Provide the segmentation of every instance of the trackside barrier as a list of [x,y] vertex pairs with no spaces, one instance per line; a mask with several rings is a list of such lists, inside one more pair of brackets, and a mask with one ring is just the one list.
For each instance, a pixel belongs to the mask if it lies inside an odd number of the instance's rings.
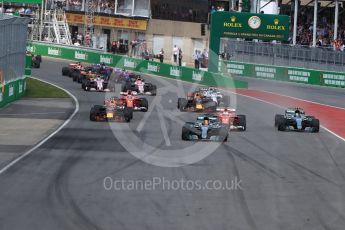
[[53,57],[76,61],[91,63],[104,63],[112,67],[123,68],[143,73],[151,74],[169,78],[183,80],[181,81],[193,82],[209,86],[215,86],[227,88],[247,88],[248,86],[247,82],[236,80],[231,77],[200,70],[196,70],[188,67],[181,67],[158,62],[149,61],[141,59],[111,54],[83,48],[71,46],[65,46],[41,42],[29,42],[27,46],[27,51],[31,52],[38,55]]
[[9,81],[4,84],[0,84],[0,108],[8,104],[9,103],[14,101],[18,99],[24,95],[26,90],[26,81],[27,77],[31,76],[31,64],[32,60],[31,56],[26,56],[25,65],[25,74],[23,77],[13,80]]
[[15,80],[5,84],[1,86],[0,95],[0,108],[4,106],[9,103],[18,99],[24,95],[26,90],[26,77],[23,77],[25,78]]
[[276,80],[288,82],[303,83],[313,85],[340,87],[345,88],[345,72],[339,72],[325,71],[309,69],[288,67],[276,66],[265,65],[248,63],[232,61],[224,61],[222,67],[222,72],[228,74],[236,75],[237,76]]

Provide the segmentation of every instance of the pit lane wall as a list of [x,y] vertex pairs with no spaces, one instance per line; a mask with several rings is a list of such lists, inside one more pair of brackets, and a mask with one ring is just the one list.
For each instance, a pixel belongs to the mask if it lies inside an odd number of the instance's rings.
[[58,45],[44,42],[29,42],[27,46],[27,51],[39,55],[59,58],[76,61],[91,63],[104,63],[112,67],[123,68],[143,73],[156,75],[173,79],[178,79],[183,81],[199,83],[208,86],[214,86],[228,88],[247,88],[248,86],[247,82],[235,80],[231,77],[191,68],[187,67],[181,67],[153,61],[149,61],[141,59],[101,52],[96,50],[88,49],[83,49],[79,47]]
[[290,82],[300,83],[323,86],[340,87],[345,88],[345,72],[337,72],[317,70],[309,69],[288,67],[276,66],[264,65],[231,61],[224,61],[220,66],[220,71],[224,73],[242,77],[248,77],[266,79]]

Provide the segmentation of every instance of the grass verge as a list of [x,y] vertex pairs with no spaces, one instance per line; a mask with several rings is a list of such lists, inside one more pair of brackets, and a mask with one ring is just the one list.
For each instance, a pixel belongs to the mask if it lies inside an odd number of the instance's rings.
[[26,92],[24,97],[29,98],[69,98],[69,95],[62,90],[51,85],[32,78],[27,78],[26,82],[27,86]]

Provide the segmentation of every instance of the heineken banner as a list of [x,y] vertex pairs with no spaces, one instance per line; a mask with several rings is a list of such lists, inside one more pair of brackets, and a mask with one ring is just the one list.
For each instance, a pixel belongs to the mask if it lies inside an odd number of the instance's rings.
[[45,56],[55,57],[69,60],[93,63],[99,63],[103,62],[108,65],[120,68],[124,68],[144,73],[156,75],[190,82],[194,82],[210,86],[221,86],[229,88],[248,88],[248,83],[241,81],[235,80],[228,75],[232,75],[257,78],[292,82],[326,86],[345,87],[345,73],[298,68],[278,66],[274,66],[240,62],[230,61],[224,61],[220,62],[220,71],[223,75],[214,73],[207,71],[197,70],[193,68],[182,67],[156,62],[112,54],[89,49],[83,49],[79,47],[71,47],[55,45],[49,43],[39,42],[32,42],[27,45],[27,50],[33,53]]
[[26,90],[26,77],[24,76],[23,78],[19,79],[9,82],[4,85],[0,84],[1,88],[0,89],[0,108],[4,106],[9,103],[18,99],[24,95]]
[[[27,77],[31,76],[31,63],[32,59],[31,56],[26,55],[25,70],[25,75],[20,78],[4,83],[3,81],[0,81],[0,108],[8,104],[9,103],[14,101],[20,98],[25,94],[26,90],[26,81]],[[6,76],[1,76],[2,78]],[[1,75],[1,71],[0,69],[0,73]]]
[[73,61],[77,61],[91,63],[101,63],[103,62],[108,65],[119,68],[124,68],[136,71],[184,81],[193,82],[209,86],[218,86],[226,88],[247,88],[247,83],[242,81],[236,80],[230,77],[225,77],[220,74],[216,74],[200,70],[195,70],[194,68],[182,67],[156,62],[125,56],[115,55],[90,49],[84,49],[80,47],[55,45],[50,43],[38,42],[30,42],[27,47],[27,51],[45,56],[47,56],[65,59]]
[[209,49],[210,50],[209,71],[214,72],[218,72],[218,64],[220,44],[220,38],[224,37],[235,38],[241,38],[265,40],[288,40],[290,27],[290,17],[286,15],[257,14],[241,12],[214,12],[211,16],[211,25]]

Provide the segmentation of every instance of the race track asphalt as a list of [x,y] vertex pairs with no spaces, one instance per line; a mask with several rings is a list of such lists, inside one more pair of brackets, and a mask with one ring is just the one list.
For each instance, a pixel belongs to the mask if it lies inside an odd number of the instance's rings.
[[[177,94],[183,95],[183,90],[191,90],[191,84],[155,77],[146,77],[147,81],[156,83],[159,88],[157,97],[149,97],[150,109],[148,113],[135,113],[131,125],[114,123],[89,122],[89,111],[92,105],[101,103],[108,94],[82,91],[80,85],[61,75],[61,69],[66,62],[44,58],[41,69],[33,71],[33,75],[63,87],[76,96],[80,104],[80,110],[69,124],[56,135],[27,157],[0,175],[0,229],[40,229],[61,230],[74,229],[173,230],[211,229],[238,230],[257,229],[272,230],[309,229],[314,230],[323,229],[342,230],[345,225],[345,143],[323,129],[319,133],[279,132],[273,126],[275,113],[282,113],[281,108],[245,97],[231,95],[233,104],[241,114],[247,115],[247,132],[231,132],[228,142],[221,144],[184,142],[180,140],[183,121],[194,120],[197,114],[181,113],[176,109]],[[181,188],[181,180],[205,184],[209,179],[218,183],[238,182],[239,186],[226,189],[198,189],[192,186]],[[110,188],[111,182],[136,181],[139,185],[136,189],[117,187]],[[138,182],[165,180],[164,186],[142,188]],[[284,84],[285,92],[295,92],[296,84]],[[261,81],[264,85],[277,84],[267,81]]]

